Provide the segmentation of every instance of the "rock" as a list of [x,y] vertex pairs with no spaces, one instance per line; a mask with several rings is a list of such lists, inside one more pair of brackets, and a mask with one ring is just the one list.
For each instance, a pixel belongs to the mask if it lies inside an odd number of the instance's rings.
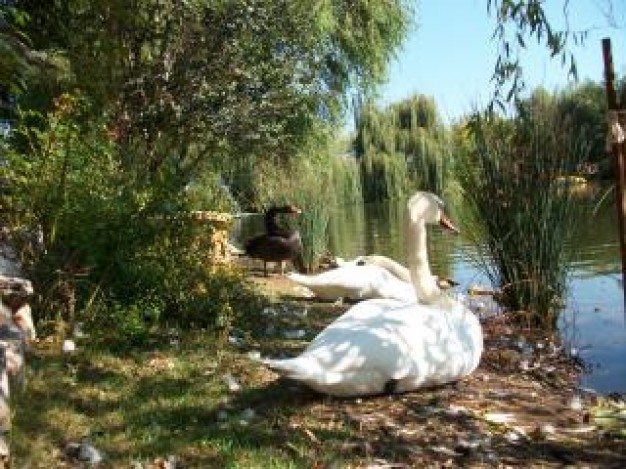
[[576,411],[580,411],[583,410],[583,404],[582,400],[580,396],[575,395],[571,398],[569,402],[569,406],[572,410]]
[[241,384],[240,384],[236,378],[229,374],[226,374],[223,379],[229,390],[229,391],[233,392],[237,392],[241,390],[242,388]]
[[103,459],[102,454],[93,445],[88,442],[68,442],[63,449],[64,454],[69,458],[79,462],[85,463],[92,466],[100,463]]
[[247,423],[251,420],[256,416],[256,412],[251,408],[246,408],[241,414],[241,419],[246,421]]
[[300,329],[298,330],[294,330],[284,331],[283,336],[287,339],[298,339],[302,338],[306,336],[306,331],[302,330],[304,329]]
[[76,346],[74,341],[70,339],[65,339],[62,346],[62,351],[65,353],[72,353],[76,351]]

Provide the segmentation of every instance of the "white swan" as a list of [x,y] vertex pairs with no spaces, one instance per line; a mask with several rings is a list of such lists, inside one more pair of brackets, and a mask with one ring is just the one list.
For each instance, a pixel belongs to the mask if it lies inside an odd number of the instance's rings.
[[335,257],[335,264],[339,267],[353,265],[363,266],[366,265],[375,265],[385,269],[402,281],[411,282],[409,269],[393,259],[382,255],[374,254],[369,255],[359,256],[352,260],[346,261],[339,257]]
[[[290,273],[286,275],[289,279],[309,289],[319,298],[325,300],[345,299],[354,300],[375,299],[373,298],[394,299],[412,302],[416,299],[414,289],[411,282],[409,269],[391,258],[381,255],[374,254],[356,257],[352,260],[347,261],[340,258],[335,258],[336,267],[327,271],[313,275],[304,275],[297,273]],[[433,276],[440,288],[449,288],[457,284],[454,281]]]
[[301,381],[319,392],[337,396],[358,396],[379,394],[385,392],[405,392],[425,386],[435,385],[457,380],[469,374],[478,366],[483,348],[482,330],[479,321],[473,313],[460,303],[442,294],[430,272],[426,247],[426,223],[438,223],[449,228],[453,226],[444,214],[442,201],[432,193],[418,192],[409,200],[406,233],[407,241],[412,248],[408,257],[408,262],[412,283],[419,301],[408,304],[395,300],[376,299],[364,301],[354,306],[324,329],[298,357],[287,359],[264,359],[263,363],[293,379]]
[[319,298],[325,300],[334,300],[340,298],[354,300],[360,300],[376,298],[395,299],[407,302],[415,302],[415,291],[410,283],[400,279],[386,268],[375,264],[360,264],[356,260],[345,263],[338,267],[313,275],[305,275],[297,273],[290,273],[286,275],[290,280],[309,289]]

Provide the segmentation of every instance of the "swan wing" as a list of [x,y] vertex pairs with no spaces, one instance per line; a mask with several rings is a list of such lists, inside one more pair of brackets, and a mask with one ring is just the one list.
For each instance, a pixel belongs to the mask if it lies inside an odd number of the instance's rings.
[[470,373],[477,366],[482,348],[482,337],[476,317],[469,311],[442,311],[440,307],[430,305],[406,304],[396,300],[368,300],[354,306],[332,323],[317,336],[300,356],[292,359],[268,361],[269,366],[324,393],[341,396],[378,394],[384,391],[389,382],[396,382],[396,390],[402,392],[424,386],[444,383],[458,379]]
[[411,284],[400,280],[383,268],[375,265],[364,265],[346,264],[339,267],[314,275],[304,275],[296,273],[288,273],[288,278],[297,283],[310,289],[320,298],[331,300],[339,298],[346,298],[357,300],[372,298],[392,298],[410,301],[415,300],[415,294]]

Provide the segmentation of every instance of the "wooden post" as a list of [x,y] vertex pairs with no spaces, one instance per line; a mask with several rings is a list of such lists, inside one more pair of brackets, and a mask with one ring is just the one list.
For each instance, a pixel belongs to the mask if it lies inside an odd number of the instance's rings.
[[[619,142],[611,141],[611,148],[614,164],[616,191],[616,206],[618,219],[619,237],[622,265],[622,287],[624,294],[624,301],[626,307],[626,243],[624,222],[626,217],[626,200],[624,196],[625,175],[624,168],[624,153],[625,141]],[[622,103],[618,103],[617,96],[614,86],[614,72],[610,38],[603,38],[602,43],[605,78],[605,86],[609,113],[616,113],[619,124],[625,129],[626,128],[621,107]]]

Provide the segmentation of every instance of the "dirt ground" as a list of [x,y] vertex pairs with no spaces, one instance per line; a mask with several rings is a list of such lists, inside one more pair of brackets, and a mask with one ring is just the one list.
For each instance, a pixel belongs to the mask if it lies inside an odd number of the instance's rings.
[[[503,313],[481,321],[484,329],[485,349],[479,368],[470,376],[453,385],[395,396],[382,396],[368,399],[322,400],[314,404],[316,419],[327,420],[330,428],[339,416],[355,428],[355,440],[345,445],[345,451],[352,451],[379,462],[374,467],[595,467],[600,468],[626,467],[626,408],[621,398],[601,396],[577,386],[577,379],[583,371],[582,364],[568,357],[555,337],[545,335],[540,331],[522,330],[512,325],[507,315]],[[265,278],[260,271],[250,271],[251,279],[278,301],[285,298],[310,305],[316,302],[303,289],[276,272]],[[290,425],[308,433],[313,444],[322,444],[320,437],[303,422],[293,421]],[[278,379],[271,371],[267,373],[267,382]]]

